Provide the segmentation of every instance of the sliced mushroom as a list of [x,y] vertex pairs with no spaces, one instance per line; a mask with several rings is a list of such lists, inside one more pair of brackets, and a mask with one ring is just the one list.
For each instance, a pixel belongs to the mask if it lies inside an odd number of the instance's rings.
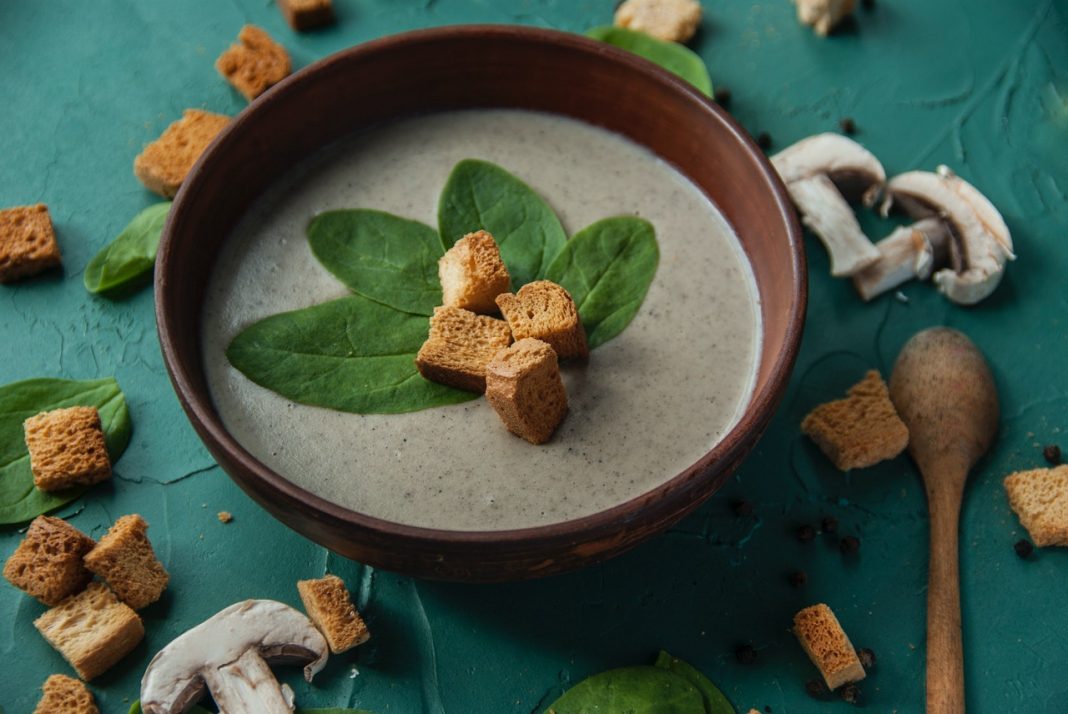
[[1014,259],[1011,236],[1000,214],[978,190],[942,166],[937,172],[913,171],[896,176],[887,184],[882,211],[885,216],[894,203],[914,218],[937,217],[945,222],[952,236],[949,245],[950,266],[935,273],[934,280],[939,289],[953,302],[965,305],[975,304],[992,293],[1002,278],[1006,261]]
[[305,615],[284,604],[268,600],[246,600],[229,607],[178,637],[165,647],[151,660],[142,679],[141,704],[144,714],[180,714],[186,711],[209,690],[220,710],[228,714],[290,714],[293,710],[293,692],[289,687],[278,683],[268,667],[268,662],[305,664],[305,677],[309,682],[324,666],[328,656],[326,640]]
[[875,245],[881,256],[877,262],[852,277],[854,285],[861,297],[867,301],[912,279],[927,280],[935,265],[944,263],[948,251],[949,233],[945,224],[938,218],[925,218],[910,226],[899,227]]
[[879,253],[861,229],[848,202],[859,200],[870,206],[885,180],[885,171],[874,155],[852,140],[836,134],[827,133],[806,138],[788,147],[771,158],[804,222],[822,241],[830,256],[832,276],[851,276],[879,260]]

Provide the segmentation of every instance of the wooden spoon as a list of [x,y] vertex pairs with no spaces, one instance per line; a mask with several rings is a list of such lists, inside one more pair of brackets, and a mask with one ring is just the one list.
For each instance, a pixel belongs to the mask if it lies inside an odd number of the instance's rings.
[[894,367],[889,386],[892,401],[910,432],[909,452],[922,473],[928,500],[930,523],[930,557],[927,610],[927,661],[926,688],[928,714],[964,713],[965,707],[958,554],[958,535],[960,507],[969,470],[990,447],[998,428],[999,400],[988,365],[976,346],[962,333],[946,328],[932,328],[916,334],[903,348]]

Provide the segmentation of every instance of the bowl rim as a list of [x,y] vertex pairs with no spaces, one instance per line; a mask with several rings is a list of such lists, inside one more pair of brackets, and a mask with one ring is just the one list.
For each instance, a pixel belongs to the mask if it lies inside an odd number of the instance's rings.
[[[717,462],[737,462],[754,446],[743,437],[754,432],[760,436],[781,400],[800,346],[808,297],[806,260],[801,230],[785,187],[766,157],[746,131],[730,115],[688,82],[637,55],[579,34],[517,25],[473,24],[413,30],[368,41],[328,55],[285,78],[239,112],[215,138],[190,171],[174,199],[162,234],[154,282],[157,328],[165,367],[185,412],[211,452],[222,451],[276,497],[344,527],[422,546],[498,546],[524,544],[527,551],[552,545],[573,544],[612,537],[649,502],[661,495],[679,498]],[[614,506],[584,516],[537,526],[495,530],[453,530],[400,523],[349,509],[299,486],[254,457],[228,432],[208,395],[199,395],[174,333],[176,326],[165,305],[169,302],[168,257],[174,242],[174,225],[187,208],[200,176],[208,170],[219,151],[260,110],[284,99],[292,90],[335,64],[419,43],[449,39],[472,41],[489,36],[506,40],[512,38],[564,46],[569,50],[606,56],[629,71],[647,75],[698,102],[709,115],[731,133],[771,190],[774,205],[786,228],[792,289],[791,309],[784,337],[784,346],[771,365],[768,380],[762,388],[754,388],[741,416],[721,439],[695,463],[651,489]]]

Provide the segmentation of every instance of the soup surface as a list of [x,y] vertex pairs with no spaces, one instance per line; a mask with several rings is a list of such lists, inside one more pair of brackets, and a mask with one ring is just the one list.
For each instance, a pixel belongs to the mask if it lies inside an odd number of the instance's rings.
[[[567,118],[515,110],[476,110],[444,113],[402,121],[355,136],[316,155],[261,197],[223,247],[209,286],[203,323],[202,348],[211,394],[225,424],[247,451],[293,482],[335,503],[380,518],[418,526],[464,530],[495,530],[537,526],[584,516],[635,498],[681,472],[709,451],[739,418],[752,392],[759,349],[759,306],[751,270],[732,230],[715,206],[683,176],[647,150],[616,134]],[[508,433],[485,400],[401,415],[357,415],[301,405],[256,385],[228,364],[224,350],[238,331],[263,317],[328,301],[349,291],[312,256],[304,231],[310,219],[324,210],[371,207],[436,226],[437,199],[454,164],[468,157],[493,161],[524,180],[556,210],[569,236],[602,217],[637,214],[654,224],[660,249],[660,266],[638,315],[619,336],[593,351],[587,365],[563,365],[571,410],[549,445],[534,446]]]

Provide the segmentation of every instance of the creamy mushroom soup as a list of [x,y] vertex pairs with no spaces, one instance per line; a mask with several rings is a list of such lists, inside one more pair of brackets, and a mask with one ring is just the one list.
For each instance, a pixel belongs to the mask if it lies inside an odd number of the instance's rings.
[[[615,134],[567,118],[515,110],[476,110],[432,115],[394,123],[354,137],[321,151],[261,197],[222,248],[205,301],[202,348],[211,394],[226,426],[247,450],[282,475],[319,496],[362,513],[405,524],[457,530],[499,530],[544,525],[587,515],[632,499],[665,482],[706,454],[736,422],[750,399],[759,351],[759,306],[753,277],[743,250],[721,213],[692,183],[647,150]],[[485,400],[400,415],[356,415],[296,404],[251,382],[227,362],[224,351],[233,337],[252,322],[279,312],[308,307],[349,293],[311,254],[304,231],[311,217],[325,210],[358,207],[380,209],[436,226],[437,198],[453,165],[468,157],[493,161],[525,181],[555,208],[569,236],[601,217],[638,214],[655,225],[660,251],[659,268],[638,315],[620,335],[592,352],[588,363],[563,365],[571,410],[549,444],[536,447],[508,433]]]

